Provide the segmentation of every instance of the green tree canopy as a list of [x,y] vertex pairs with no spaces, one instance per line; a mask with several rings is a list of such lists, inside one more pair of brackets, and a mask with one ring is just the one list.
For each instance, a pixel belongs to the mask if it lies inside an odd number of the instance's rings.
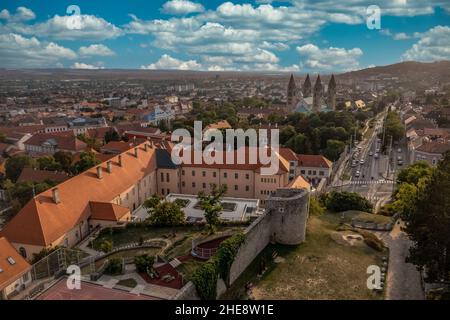
[[329,193],[322,198],[322,200],[327,209],[334,212],[340,212],[352,210],[355,210],[367,212],[373,212],[373,205],[366,199],[357,193],[347,192],[334,192]]
[[413,207],[410,213],[402,216],[406,223],[405,231],[408,233],[414,244],[410,249],[408,261],[413,263],[421,270],[425,270],[429,281],[450,280],[450,199],[450,152],[447,152],[444,157],[425,184],[419,187],[418,194]]
[[12,182],[16,182],[20,175],[22,171],[25,167],[33,167],[35,163],[34,164],[34,160],[30,157],[25,155],[18,155],[7,159],[5,166],[5,170],[6,178],[10,179]]
[[184,213],[179,206],[175,203],[170,202],[166,201],[163,201],[158,204],[151,210],[149,210],[150,216],[147,220],[151,225],[163,227],[167,227],[183,225],[185,222],[185,217]]
[[217,227],[220,223],[219,215],[223,208],[221,202],[221,200],[227,191],[227,186],[223,185],[219,187],[212,183],[211,188],[210,195],[208,195],[203,192],[201,192],[198,194],[200,206],[205,213],[205,217],[210,233],[214,233]]
[[101,163],[101,161],[96,158],[95,153],[91,152],[84,152],[80,154],[80,160],[75,163],[71,168],[70,171],[75,175],[79,174]]

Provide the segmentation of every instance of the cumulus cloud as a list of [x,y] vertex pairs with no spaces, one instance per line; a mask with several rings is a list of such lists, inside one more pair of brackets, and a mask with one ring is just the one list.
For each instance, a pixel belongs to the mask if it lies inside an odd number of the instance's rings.
[[345,71],[359,69],[359,58],[364,54],[360,48],[347,49],[343,48],[337,48],[331,47],[322,49],[312,44],[309,44],[295,48],[302,58],[302,64],[308,68],[321,71]]
[[141,66],[141,69],[158,70],[158,69],[167,70],[199,70],[203,67],[195,60],[191,60],[185,61],[174,58],[167,54],[163,54],[158,61],[147,66]]
[[124,34],[120,28],[101,18],[91,15],[81,15],[77,16],[79,26],[76,29],[72,28],[74,16],[63,16],[55,15],[55,16],[43,22],[32,24],[26,24],[21,21],[19,22],[10,20],[4,25],[0,26],[0,31],[7,32],[12,32],[26,35],[59,40],[100,40],[114,38],[118,37]]
[[84,56],[112,56],[116,54],[110,49],[106,46],[101,44],[93,44],[87,47],[83,46],[79,48],[79,53]]
[[450,60],[450,27],[446,26],[437,26],[423,33],[415,35],[419,37],[419,41],[403,54],[402,59],[404,60],[427,61],[431,61]]
[[175,15],[183,15],[191,13],[196,13],[203,12],[205,8],[201,4],[186,0],[172,0],[163,4],[163,6],[161,10],[163,13]]
[[102,66],[98,66],[84,63],[76,62],[70,67],[73,69],[84,69],[91,70],[104,69],[104,67]]
[[36,17],[35,13],[32,10],[21,6],[16,9],[16,13],[15,14],[11,14],[7,9],[3,9],[0,13],[0,20],[6,20],[9,22],[17,22],[34,20]]
[[10,32],[9,34],[0,34],[0,55],[3,59],[0,59],[0,65],[3,67],[54,67],[63,60],[77,59],[77,54],[72,50],[59,45],[53,42],[40,42],[36,37],[28,38]]
[[412,37],[403,32],[398,33],[394,33],[392,32],[388,29],[384,29],[379,32],[382,34],[391,37],[395,40],[407,40],[411,38]]

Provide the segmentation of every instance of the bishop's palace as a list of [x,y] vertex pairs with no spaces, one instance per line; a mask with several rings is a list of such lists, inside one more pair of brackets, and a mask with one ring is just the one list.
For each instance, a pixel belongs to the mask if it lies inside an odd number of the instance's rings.
[[318,76],[313,89],[311,82],[309,73],[301,89],[297,85],[292,74],[288,85],[287,100],[287,108],[293,112],[308,113],[313,113],[335,111],[336,109],[336,83],[334,75],[331,76],[326,93],[319,74]]

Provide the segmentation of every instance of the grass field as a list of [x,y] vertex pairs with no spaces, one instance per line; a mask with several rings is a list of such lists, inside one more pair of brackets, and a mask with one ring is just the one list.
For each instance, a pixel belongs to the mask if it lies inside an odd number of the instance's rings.
[[332,239],[331,235],[336,229],[339,224],[340,220],[336,215],[327,213],[320,217],[311,217],[308,222],[307,239],[303,244],[296,246],[269,245],[262,254],[270,257],[275,250],[285,261],[275,264],[272,260],[268,265],[268,270],[261,279],[256,278],[256,274],[259,268],[259,259],[257,258],[222,298],[226,299],[235,298],[242,298],[243,287],[248,281],[254,284],[252,295],[257,299],[274,299],[279,300],[288,299],[342,299],[346,300],[355,299],[383,299],[382,295],[371,292],[366,285],[367,277],[366,270],[369,265],[381,265],[382,258],[387,252],[380,253],[366,246],[352,246],[339,244]]

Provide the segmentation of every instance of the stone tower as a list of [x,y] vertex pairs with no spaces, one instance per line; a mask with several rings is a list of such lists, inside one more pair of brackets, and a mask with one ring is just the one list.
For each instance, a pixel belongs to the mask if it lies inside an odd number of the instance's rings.
[[296,102],[297,88],[293,74],[291,74],[290,80],[288,85],[287,98],[287,105],[288,107],[292,107]]
[[333,111],[337,110],[336,109],[336,83],[335,78],[333,73],[328,85],[327,100],[327,104],[329,108]]
[[266,203],[266,210],[271,216],[271,222],[272,240],[280,244],[291,245],[296,245],[301,243],[305,240],[306,230],[306,225],[309,214],[309,201],[310,195],[308,191],[303,189],[278,189],[275,194],[268,199]]
[[303,97],[306,98],[311,96],[312,94],[311,89],[312,91],[312,87],[310,77],[308,73],[304,83],[303,88]]
[[313,110],[311,110],[315,113],[318,113],[323,103],[323,87],[321,82],[320,75],[318,75],[314,88],[313,103]]

